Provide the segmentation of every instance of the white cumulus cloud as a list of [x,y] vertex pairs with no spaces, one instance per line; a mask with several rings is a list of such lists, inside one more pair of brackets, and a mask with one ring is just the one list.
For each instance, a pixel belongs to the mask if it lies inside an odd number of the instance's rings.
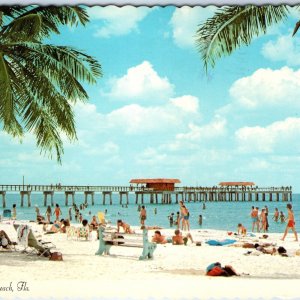
[[111,79],[110,84],[110,91],[108,94],[110,97],[121,100],[133,102],[139,102],[149,100],[156,102],[159,100],[165,100],[173,95],[174,86],[169,82],[168,78],[164,77],[160,77],[158,73],[154,70],[152,65],[147,61],[145,61],[140,64],[136,66],[132,67],[128,69],[125,75],[119,78],[115,78]]
[[283,61],[287,64],[291,66],[295,66],[300,64],[300,43],[299,38],[295,37],[290,34],[288,35],[279,36],[276,41],[270,41],[265,44],[264,45],[261,51],[264,57],[273,61]]
[[97,30],[95,34],[96,36],[104,38],[108,38],[112,36],[116,36],[125,35],[137,30],[138,28],[138,23],[144,19],[151,11],[151,8],[145,7],[123,6],[125,7],[109,6],[103,7],[95,6],[88,9],[89,14],[91,19],[103,21],[103,25],[99,28]]
[[173,38],[176,45],[183,48],[188,47],[195,47],[195,35],[197,30],[197,26],[206,20],[213,15],[217,8],[213,6],[203,7],[192,7],[184,6],[180,8],[176,8],[171,19],[170,23],[172,27],[173,34]]
[[287,118],[284,120],[275,122],[265,127],[258,126],[252,127],[243,127],[236,131],[235,135],[238,145],[239,151],[246,153],[258,152],[261,153],[298,153],[300,149],[299,133],[300,129],[300,118]]
[[300,70],[294,71],[292,68],[284,67],[278,70],[266,69],[259,69],[250,76],[239,79],[230,88],[230,94],[238,104],[244,107],[253,109],[264,105],[273,106],[293,106],[291,107],[299,106],[300,102]]

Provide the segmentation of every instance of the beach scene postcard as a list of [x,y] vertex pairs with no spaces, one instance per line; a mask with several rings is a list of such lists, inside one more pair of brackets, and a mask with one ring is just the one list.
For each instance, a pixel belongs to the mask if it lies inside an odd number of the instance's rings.
[[295,3],[193,3],[135,3],[35,2],[25,1],[5,3],[0,0],[0,11],[0,300],[13,299],[135,299],[300,299],[300,244],[298,236],[300,228],[300,7]]

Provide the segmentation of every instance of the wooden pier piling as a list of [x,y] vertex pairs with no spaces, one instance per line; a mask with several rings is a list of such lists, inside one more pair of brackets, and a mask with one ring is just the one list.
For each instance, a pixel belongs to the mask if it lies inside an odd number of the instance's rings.
[[54,197],[54,191],[43,191],[44,197],[44,206],[47,206],[47,200],[49,194],[51,198],[51,206],[54,206],[53,195]]
[[68,206],[68,198],[70,194],[72,197],[72,205],[76,204],[75,203],[75,191],[72,191],[68,190],[70,191],[65,191],[65,205]]
[[0,193],[2,196],[2,207],[5,208],[6,208],[6,191],[0,191]]
[[88,195],[91,195],[92,205],[94,205],[94,196],[95,192],[93,191],[84,191],[84,196],[85,198],[84,203],[87,204],[88,202]]
[[28,207],[31,207],[31,196],[30,198],[31,194],[31,191],[20,191],[21,199],[21,207],[25,206],[24,205],[24,195],[27,195],[28,205]]

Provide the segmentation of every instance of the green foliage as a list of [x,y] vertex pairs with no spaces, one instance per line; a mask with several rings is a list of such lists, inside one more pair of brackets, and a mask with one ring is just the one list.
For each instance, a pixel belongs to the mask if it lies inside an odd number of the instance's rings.
[[48,153],[51,158],[55,152],[57,159],[60,163],[63,152],[63,145],[62,136],[66,136],[71,141],[76,139],[75,121],[72,105],[79,101],[88,101],[88,96],[81,83],[86,82],[90,84],[95,84],[98,77],[102,76],[100,64],[92,57],[71,47],[63,46],[56,46],[43,43],[43,38],[49,37],[51,33],[59,33],[60,25],[71,25],[75,26],[79,24],[85,25],[88,21],[88,17],[84,9],[77,7],[40,7],[36,6],[22,7],[0,7],[0,120],[3,124],[3,129],[13,136],[21,138],[27,131],[36,135],[37,145],[43,153]]
[[249,45],[253,39],[253,38],[266,33],[268,28],[273,25],[286,19],[289,12],[288,6],[284,5],[276,6],[271,5],[263,6],[248,5],[246,6],[226,6],[221,8],[215,13],[213,17],[208,19],[205,23],[200,25],[196,33],[196,44],[204,62],[205,69],[207,70],[208,66],[214,67],[217,59],[225,55],[229,55],[238,48],[243,45]]

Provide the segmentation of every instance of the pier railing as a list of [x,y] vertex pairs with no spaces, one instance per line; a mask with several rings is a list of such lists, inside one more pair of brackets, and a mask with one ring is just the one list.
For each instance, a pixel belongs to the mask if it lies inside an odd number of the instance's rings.
[[[93,192],[151,192],[154,190],[141,186],[94,186],[86,185],[82,186],[76,185],[24,185],[0,185],[0,191],[12,192],[16,191],[17,192],[23,191],[38,192],[50,191],[57,192],[65,192],[67,191],[82,192],[90,191]],[[193,192],[197,193],[202,192],[245,192],[243,193],[250,192],[254,193],[257,192],[261,193],[264,192],[268,193],[273,192],[292,192],[292,186],[283,187],[237,187],[233,186],[231,187],[175,187],[174,192]]]
[[143,205],[144,201],[144,195],[150,197],[150,203],[158,203],[158,198],[161,198],[161,204],[167,204],[172,203],[172,197],[175,197],[177,204],[180,196],[182,201],[212,201],[260,201],[272,200],[292,201],[292,187],[257,187],[244,187],[238,186],[220,187],[216,186],[210,187],[177,187],[173,190],[169,190],[159,191],[147,188],[144,186],[96,186],[84,185],[86,186],[53,184],[47,185],[25,185],[0,185],[0,194],[2,197],[2,208],[6,207],[6,193],[20,193],[21,199],[21,206],[24,206],[24,197],[27,197],[28,206],[31,206],[31,199],[30,197],[32,193],[43,193],[44,197],[44,206],[46,206],[48,195],[51,199],[51,205],[55,204],[53,198],[55,193],[65,193],[65,204],[67,207],[69,195],[72,199],[72,204],[75,204],[75,194],[79,192],[85,193],[84,194],[86,204],[89,196],[92,200],[92,205],[94,205],[94,196],[97,192],[102,194],[102,203],[106,204],[106,197],[110,198],[108,203],[112,204],[112,193],[119,193],[120,201],[121,205],[125,195],[127,205],[129,202],[129,193],[135,194],[136,198],[135,203],[139,204],[139,197]]

